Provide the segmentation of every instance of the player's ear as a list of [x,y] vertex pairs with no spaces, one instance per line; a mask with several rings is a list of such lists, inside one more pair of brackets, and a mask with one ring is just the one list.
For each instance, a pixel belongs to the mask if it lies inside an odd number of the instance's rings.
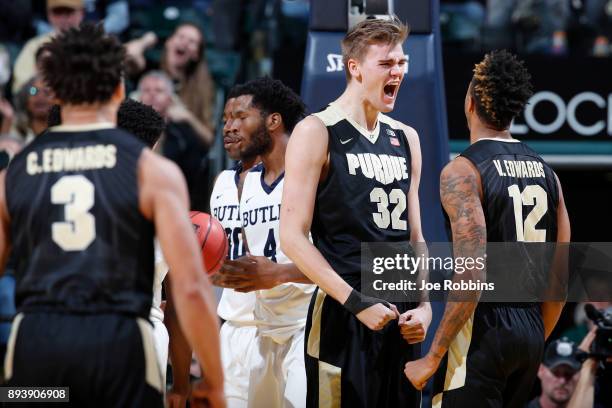
[[120,104],[125,98],[125,88],[123,80],[117,85],[111,97],[112,101]]
[[360,69],[359,62],[353,58],[349,58],[347,62],[347,66],[350,74],[351,74],[351,77],[359,78],[361,76],[360,73]]
[[278,113],[274,112],[276,113],[269,114],[266,120],[266,125],[268,129],[269,133],[277,130],[282,124],[282,116]]

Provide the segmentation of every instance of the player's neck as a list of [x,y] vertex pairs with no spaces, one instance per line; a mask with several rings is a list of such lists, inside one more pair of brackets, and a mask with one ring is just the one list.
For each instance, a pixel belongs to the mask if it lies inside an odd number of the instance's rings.
[[33,119],[30,126],[34,135],[38,135],[42,132],[48,127],[47,125],[47,121],[45,120]]
[[80,125],[98,123],[109,123],[116,124],[116,109],[114,109],[109,105],[90,104],[92,105],[63,105],[61,111],[62,125]]
[[371,104],[369,104],[357,86],[348,85],[344,93],[333,103],[338,107],[355,122],[368,131],[373,131],[376,127],[378,119],[379,111],[373,108]]
[[285,166],[285,154],[288,141],[288,135],[284,134],[277,136],[272,136],[272,146],[268,153],[261,156],[262,161],[265,169],[265,180],[269,185],[273,182],[284,172]]
[[500,139],[509,140],[513,139],[509,129],[501,130],[497,130],[489,127],[479,122],[471,124],[470,135],[470,143],[472,144],[482,139]]

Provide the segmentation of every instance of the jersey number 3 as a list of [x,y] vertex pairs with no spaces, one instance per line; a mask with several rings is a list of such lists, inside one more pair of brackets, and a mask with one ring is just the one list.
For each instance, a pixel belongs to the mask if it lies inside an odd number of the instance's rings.
[[[374,222],[379,228],[386,229],[391,225],[391,228],[395,230],[407,230],[407,222],[401,219],[402,215],[406,209],[406,193],[399,189],[394,189],[388,194],[381,187],[376,187],[371,191],[370,196],[371,202],[376,203],[378,212],[372,214]],[[396,205],[390,213],[388,208],[390,203]]]
[[[518,185],[515,184],[508,187],[509,194],[513,201],[513,205],[515,218],[516,233],[518,242],[546,242],[546,229],[536,229],[535,227],[540,220],[546,213],[548,209],[547,194],[545,190],[539,185],[527,185],[521,194]],[[534,206],[523,223],[523,205]]]
[[95,238],[96,234],[95,227],[95,217],[88,211],[94,206],[94,186],[88,179],[81,175],[62,176],[51,188],[51,204],[64,205],[64,215],[65,221],[60,221],[52,223],[52,238],[55,243],[65,251],[77,251],[86,249]]

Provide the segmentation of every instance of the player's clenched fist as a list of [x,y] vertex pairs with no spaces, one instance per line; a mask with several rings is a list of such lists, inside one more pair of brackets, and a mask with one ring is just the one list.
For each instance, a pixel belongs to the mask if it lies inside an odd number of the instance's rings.
[[390,308],[380,303],[378,303],[362,311],[355,316],[371,330],[381,330],[392,320],[398,318],[399,314],[395,306],[392,304]]
[[400,332],[402,336],[409,344],[413,344],[421,342],[425,339],[428,327],[431,321],[431,308],[428,303],[424,303],[424,306],[421,306],[415,309],[412,309],[400,315],[398,323],[400,328]]
[[429,378],[434,374],[438,367],[440,360],[428,354],[424,357],[414,361],[410,361],[406,363],[404,371],[405,374],[408,379],[416,389],[421,390],[424,388]]

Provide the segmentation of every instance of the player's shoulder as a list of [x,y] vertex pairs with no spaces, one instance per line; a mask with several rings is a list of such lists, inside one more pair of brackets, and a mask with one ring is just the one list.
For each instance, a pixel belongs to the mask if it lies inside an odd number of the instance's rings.
[[445,165],[441,172],[440,177],[441,180],[454,178],[457,177],[469,177],[474,176],[478,177],[479,173],[472,162],[468,159],[462,156],[458,156]]
[[181,171],[177,164],[170,160],[160,155],[155,153],[148,148],[144,148],[139,159],[139,171],[144,177],[140,179],[147,179],[154,183],[158,183],[161,185],[172,185],[173,183],[177,183],[184,179]]
[[322,110],[309,116],[315,118],[326,127],[333,126],[339,122],[345,119],[345,116],[342,111],[337,108],[331,103]]

